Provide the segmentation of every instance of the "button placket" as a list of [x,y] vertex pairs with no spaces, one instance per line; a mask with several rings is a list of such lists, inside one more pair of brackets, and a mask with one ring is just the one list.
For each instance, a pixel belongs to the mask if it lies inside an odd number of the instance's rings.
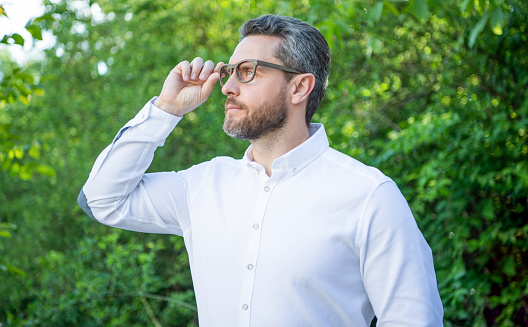
[[[247,264],[244,269],[246,273],[242,282],[242,288],[240,300],[241,309],[240,312],[240,322],[239,326],[249,326],[251,310],[251,303],[253,295],[256,267],[258,263],[258,254],[260,246],[262,228],[261,227],[272,192],[274,184],[278,181],[276,179],[275,182],[270,185],[264,185],[263,190],[254,211],[253,222],[252,224],[248,226],[250,234],[246,259]],[[269,181],[265,184],[270,184]]]

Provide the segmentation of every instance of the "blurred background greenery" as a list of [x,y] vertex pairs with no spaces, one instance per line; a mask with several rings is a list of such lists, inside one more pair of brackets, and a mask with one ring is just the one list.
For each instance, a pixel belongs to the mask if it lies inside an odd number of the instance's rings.
[[[3,36],[0,56],[0,324],[4,326],[197,326],[196,312],[187,256],[181,237],[134,233],[101,226],[82,213],[75,200],[98,154],[147,101],[159,93],[168,71],[180,61],[200,56],[215,61],[227,61],[237,43],[239,26],[247,19],[269,13],[294,16],[317,26],[331,44],[332,60],[328,91],[313,121],[324,123],[333,147],[385,172],[397,182],[410,204],[418,224],[433,251],[438,284],[445,311],[444,326],[528,326],[528,214],[528,84],[527,1],[489,0],[332,1],[328,0],[273,1],[261,0],[176,0],[82,0],[78,1],[44,0],[45,14],[27,23],[26,28],[36,43],[44,32],[53,34],[55,41],[42,58],[21,66],[7,49],[20,46],[29,39],[16,33]],[[231,139],[222,132],[223,97],[218,87],[205,105],[186,116],[163,147],[158,151],[150,171],[179,170],[219,155],[241,157],[248,143]]]

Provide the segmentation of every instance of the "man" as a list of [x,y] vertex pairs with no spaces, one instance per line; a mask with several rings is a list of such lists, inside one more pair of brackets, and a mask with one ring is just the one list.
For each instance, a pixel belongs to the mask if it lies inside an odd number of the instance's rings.
[[[247,22],[241,29],[241,40],[230,59],[229,65],[196,59],[179,63],[170,73],[159,96],[150,102],[118,133],[113,142],[98,158],[79,198],[79,203],[88,214],[101,223],[134,231],[183,235],[189,256],[198,309],[200,326],[368,326],[376,314],[379,326],[442,326],[443,311],[437,288],[431,252],[416,224],[408,205],[393,181],[380,172],[330,148],[323,125],[309,123],[325,92],[330,58],[328,46],[323,36],[312,26],[294,18],[267,15]],[[224,129],[229,136],[251,141],[251,145],[241,160],[219,157],[179,172],[145,174],[157,147],[162,145],[181,117],[206,101],[219,78],[226,99]]]

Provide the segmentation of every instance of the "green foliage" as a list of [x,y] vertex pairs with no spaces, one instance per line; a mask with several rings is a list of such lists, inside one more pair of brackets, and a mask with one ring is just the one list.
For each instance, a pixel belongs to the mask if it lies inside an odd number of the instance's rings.
[[[160,238],[154,240],[141,236],[143,243],[132,243],[123,239],[126,232],[114,230],[106,235],[82,239],[69,254],[51,250],[37,260],[37,270],[44,272],[36,275],[29,286],[32,292],[24,295],[28,299],[27,308],[9,307],[13,316],[13,323],[24,323],[29,326],[81,325],[86,326],[120,326],[124,325],[143,326],[151,324],[151,318],[145,312],[146,307],[162,315],[161,321],[172,326],[187,326],[196,325],[194,295],[185,280],[182,285],[178,277],[173,277],[159,270],[166,265],[157,261],[167,259],[164,254],[165,250],[164,240]],[[169,293],[169,287],[186,287],[186,291],[175,293]],[[170,241],[178,245],[181,252],[181,241],[172,236]],[[177,261],[170,264],[178,263],[180,267],[173,269],[177,271],[182,267],[187,267],[186,263]],[[23,317],[28,312],[34,313],[33,317]],[[14,314],[22,317],[17,319]]]
[[[238,27],[249,18],[268,13],[296,16],[318,27],[331,45],[332,60],[328,92],[313,120],[324,123],[333,147],[378,168],[396,180],[409,202],[418,223],[432,249],[447,326],[510,326],[527,324],[528,283],[526,210],[528,203],[528,100],[527,4],[512,0],[414,1],[201,1],[199,6],[190,1],[101,0],[89,2],[46,1],[46,14],[27,26],[36,40],[45,29],[57,36],[57,43],[46,52],[46,58],[21,70],[11,61],[2,62],[0,121],[0,163],[7,174],[0,175],[0,220],[7,222],[0,227],[0,253],[5,271],[15,266],[25,271],[27,275],[3,274],[0,289],[0,322],[24,325],[196,325],[192,287],[186,254],[180,237],[122,232],[98,225],[82,214],[74,201],[97,155],[113,138],[116,132],[153,96],[158,94],[169,70],[180,61],[200,56],[215,61],[227,61],[238,41]],[[186,116],[156,155],[151,171],[183,169],[218,155],[241,157],[248,143],[232,140],[221,131],[224,97],[218,89],[202,107]],[[15,37],[10,35],[9,46],[18,46]]]
[[[52,167],[40,164],[39,160],[42,142],[35,140],[28,143],[22,143],[18,134],[11,131],[14,118],[10,110],[10,105],[16,105],[20,103],[24,106],[28,106],[33,95],[43,95],[44,91],[39,87],[33,72],[21,68],[5,53],[0,53],[0,160],[0,167],[3,172],[9,172],[10,176],[17,176],[22,180],[30,180],[35,172],[53,177],[55,173]],[[9,45],[24,46],[24,38],[20,35],[15,33],[11,35],[5,35],[0,42]],[[0,275],[6,272],[25,276],[25,272],[2,259],[0,263]],[[2,222],[4,218],[0,212],[0,237],[12,237],[6,228],[16,229],[16,225]],[[26,26],[26,30],[36,39],[42,40],[41,29],[30,21]],[[8,17],[2,5],[0,5],[0,20]],[[24,160],[26,152],[28,155]],[[24,121],[24,117],[20,120]]]

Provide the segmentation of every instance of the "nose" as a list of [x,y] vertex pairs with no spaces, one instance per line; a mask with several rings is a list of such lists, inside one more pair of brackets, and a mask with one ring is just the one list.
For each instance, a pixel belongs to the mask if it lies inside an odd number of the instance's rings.
[[235,73],[233,73],[227,80],[222,87],[222,93],[227,96],[238,96],[240,93],[239,85],[240,83],[237,79],[235,75]]

